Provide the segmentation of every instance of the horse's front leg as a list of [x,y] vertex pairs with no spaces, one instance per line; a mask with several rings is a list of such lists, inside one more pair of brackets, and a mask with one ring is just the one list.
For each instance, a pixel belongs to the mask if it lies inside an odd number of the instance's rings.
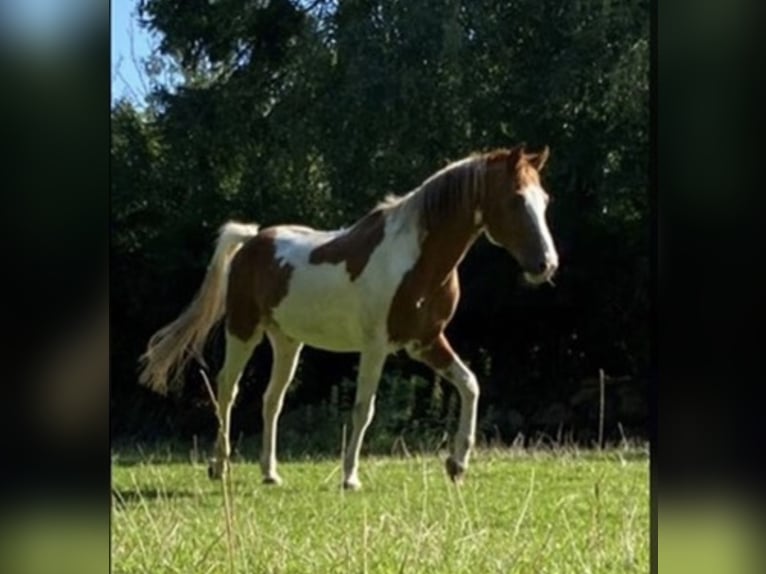
[[453,447],[452,453],[446,462],[447,473],[453,481],[458,481],[467,469],[471,451],[475,443],[477,412],[479,393],[479,387],[476,377],[453,350],[445,336],[441,334],[429,345],[409,351],[412,357],[426,364],[450,382],[457,388],[461,401],[459,424]]

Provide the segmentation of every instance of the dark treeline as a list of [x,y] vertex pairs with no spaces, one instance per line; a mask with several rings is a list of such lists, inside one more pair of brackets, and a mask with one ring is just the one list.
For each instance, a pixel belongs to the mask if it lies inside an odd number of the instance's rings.
[[[162,38],[160,53],[145,63],[151,94],[142,108],[125,99],[112,106],[111,421],[114,438],[213,437],[216,426],[207,392],[196,369],[190,370],[182,397],[159,398],[137,385],[137,360],[152,332],[177,316],[199,287],[219,226],[229,218],[268,224],[291,222],[329,229],[352,223],[388,193],[404,194],[446,163],[474,152],[527,142],[529,149],[552,148],[543,184],[553,197],[548,216],[562,262],[555,287],[525,288],[512,256],[481,238],[461,266],[462,300],[447,335],[481,379],[480,431],[484,439],[511,442],[518,433],[563,433],[583,442],[593,439],[597,430],[599,369],[620,380],[607,387],[606,431],[618,438],[618,422],[629,437],[645,436],[649,361],[650,217],[648,201],[649,131],[649,2],[522,0],[362,0],[295,2],[284,0],[142,0],[141,15]],[[280,423],[280,448],[334,449],[352,397],[356,358],[306,349]],[[418,440],[453,431],[457,399],[453,390],[403,355],[389,358],[368,446],[389,448],[392,436]],[[260,432],[260,399],[271,363],[267,342],[257,350],[243,378],[233,420],[233,438]],[[214,335],[209,346],[211,375],[220,363],[221,339]],[[173,90],[160,80],[171,73],[181,79]]]

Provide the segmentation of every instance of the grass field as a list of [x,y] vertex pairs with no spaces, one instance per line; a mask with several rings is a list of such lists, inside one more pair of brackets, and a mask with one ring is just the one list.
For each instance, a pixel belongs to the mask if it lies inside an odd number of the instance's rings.
[[[475,454],[463,485],[453,485],[444,473],[443,454],[402,458],[363,457],[360,469],[363,490],[347,493],[340,489],[339,461],[329,459],[282,462],[279,470],[286,483],[279,487],[261,485],[258,466],[248,460],[234,463],[229,494],[224,500],[222,484],[208,480],[204,463],[191,463],[187,456],[114,454],[112,465],[112,571],[116,573],[300,572],[313,573],[354,572],[576,573],[649,572],[649,464],[647,447],[598,452],[570,449],[520,450],[481,450]],[[225,500],[230,500],[231,534],[227,534]]]

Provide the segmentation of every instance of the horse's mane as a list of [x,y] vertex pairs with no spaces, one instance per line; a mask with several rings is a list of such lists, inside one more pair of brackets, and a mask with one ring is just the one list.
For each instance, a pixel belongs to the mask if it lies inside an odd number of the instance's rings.
[[490,157],[508,153],[507,150],[496,150],[489,153],[474,153],[464,158],[450,163],[424,180],[422,184],[405,195],[399,196],[390,194],[377,204],[374,210],[383,210],[391,217],[410,222],[413,217],[418,218],[420,224],[426,229],[430,228],[435,222],[460,210],[475,210],[485,191],[485,177],[487,161]]

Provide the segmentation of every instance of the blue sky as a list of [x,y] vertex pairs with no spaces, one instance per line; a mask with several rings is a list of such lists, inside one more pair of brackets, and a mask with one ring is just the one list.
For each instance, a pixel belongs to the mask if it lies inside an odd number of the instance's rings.
[[134,56],[139,60],[149,55],[154,44],[153,40],[146,31],[141,28],[136,18],[136,13],[137,0],[114,0],[111,4],[111,69],[112,101],[124,95],[134,99],[138,98],[138,104],[145,94],[140,78],[139,72],[133,62],[130,39],[132,26]]

